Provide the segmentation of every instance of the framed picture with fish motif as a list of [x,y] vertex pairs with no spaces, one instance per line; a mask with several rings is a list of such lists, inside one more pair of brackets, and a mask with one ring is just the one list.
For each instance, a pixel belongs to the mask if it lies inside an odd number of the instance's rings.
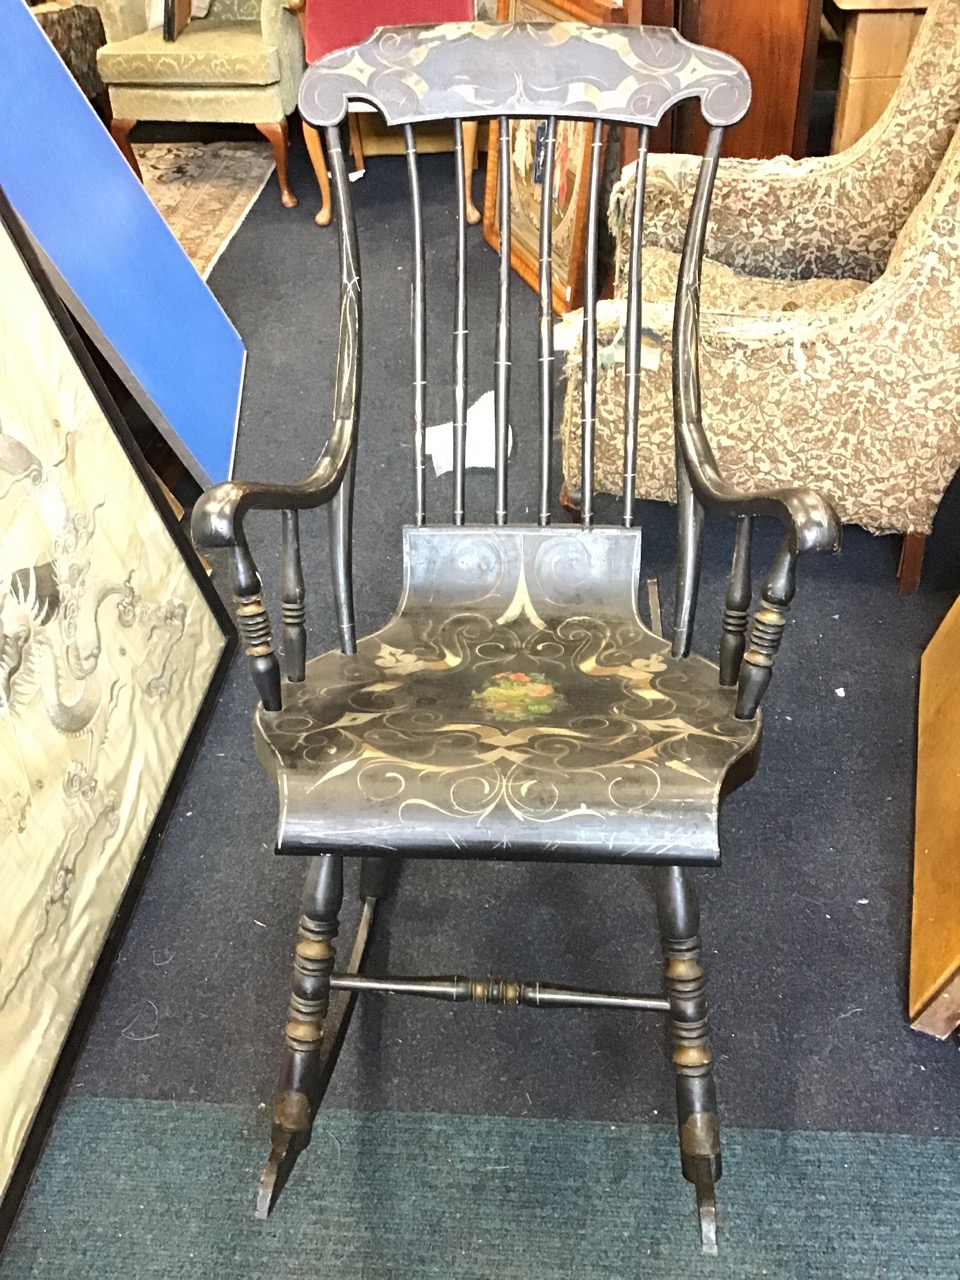
[[[556,314],[564,314],[582,305],[588,189],[590,127],[577,121],[558,120],[552,197],[553,305]],[[539,229],[542,186],[542,155],[546,126],[545,120],[510,120],[511,190],[511,265],[534,290],[538,288]],[[498,0],[497,19],[518,22],[576,21],[603,24],[626,22],[626,11],[621,5],[603,0]],[[498,253],[500,246],[499,207],[499,129],[496,121],[490,123],[483,220],[483,236]]]
[[0,876],[4,898],[0,932],[0,1243],[9,1228],[127,919],[235,648],[232,624],[90,360],[89,355],[4,194],[0,191]]

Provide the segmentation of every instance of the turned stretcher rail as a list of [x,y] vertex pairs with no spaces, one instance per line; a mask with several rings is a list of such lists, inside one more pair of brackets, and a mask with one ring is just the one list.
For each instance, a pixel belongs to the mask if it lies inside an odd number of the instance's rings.
[[560,1007],[586,1007],[634,1011],[665,1012],[669,1010],[669,1000],[664,996],[609,992],[560,987],[539,983],[523,983],[498,979],[472,979],[457,975],[438,977],[377,977],[346,973],[332,975],[331,988],[335,990],[412,995],[460,1003],[470,1002],[479,1004],[518,1005],[541,1008]]

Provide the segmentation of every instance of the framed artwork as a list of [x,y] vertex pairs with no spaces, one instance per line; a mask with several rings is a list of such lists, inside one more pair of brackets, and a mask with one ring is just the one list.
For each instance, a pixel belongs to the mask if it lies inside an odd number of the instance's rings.
[[[574,121],[558,121],[551,209],[553,224],[553,307],[559,315],[583,305],[583,259],[588,197],[590,126]],[[541,120],[511,120],[511,266],[533,289],[538,287],[539,226],[541,194],[541,155],[546,123]],[[625,22],[626,10],[606,0],[498,0],[497,18],[508,21],[581,21],[601,24]],[[499,204],[498,122],[490,122],[483,224],[484,239],[500,252]]]
[[0,873],[4,901],[0,929],[0,1243],[9,1227],[129,914],[236,644],[232,624],[92,365],[87,352],[7,198],[0,190]]

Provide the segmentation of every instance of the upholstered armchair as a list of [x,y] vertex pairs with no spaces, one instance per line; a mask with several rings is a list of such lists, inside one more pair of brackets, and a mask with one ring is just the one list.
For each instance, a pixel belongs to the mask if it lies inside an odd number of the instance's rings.
[[298,84],[304,67],[302,38],[296,17],[281,0],[212,0],[207,17],[194,19],[174,42],[164,42],[161,27],[148,29],[145,0],[99,0],[108,43],[98,53],[98,69],[110,92],[114,116],[111,128],[119,147],[137,169],[127,135],[138,120],[251,123],[269,140],[275,157],[282,204],[290,209],[298,204],[287,179],[288,115],[295,109]]
[[[960,224],[956,204],[960,167],[955,144],[949,162],[943,159],[960,120],[960,0],[933,0],[895,96],[873,130],[841,154],[822,158],[720,161],[709,228],[703,282],[704,420],[723,466],[733,479],[750,474],[772,484],[810,484],[834,500],[844,521],[906,535],[899,577],[902,592],[916,588],[925,540],[943,492],[960,462],[960,382],[950,368],[960,344]],[[673,452],[669,442],[670,323],[681,236],[698,171],[697,156],[650,156],[647,172],[643,240],[646,352],[640,391],[641,434],[635,493],[642,498],[673,498]],[[622,487],[624,426],[622,351],[616,352],[622,302],[608,307],[608,362],[603,378],[596,482],[615,493]],[[609,219],[617,244],[616,300],[625,298],[637,176],[629,170],[613,194]],[[577,394],[571,382],[563,434],[565,490],[575,509],[580,473]]]
[[[350,47],[361,42],[380,26],[472,21],[475,15],[475,0],[363,0],[362,4],[345,4],[332,0],[291,0],[291,7],[297,7],[301,20],[307,60],[311,64],[332,51]],[[321,207],[314,219],[319,226],[329,225],[332,214],[331,192],[326,159],[318,131],[304,121],[304,138],[321,193]],[[472,176],[476,151],[478,121],[464,121],[463,126],[465,172]],[[348,116],[351,149],[357,170],[362,173],[365,169],[362,139],[356,115],[351,111]],[[470,177],[468,175],[466,193],[468,222],[477,225],[483,216],[472,200]]]
[[[700,348],[703,420],[723,473],[737,486],[749,475],[765,487],[806,483],[827,493],[844,520],[874,531],[926,536],[942,496],[960,461],[960,136],[957,132],[930,187],[901,230],[881,276],[871,283],[855,279],[780,280],[743,276],[720,262],[704,262]],[[637,495],[669,501],[676,495],[671,407],[672,296],[676,288],[678,257],[669,250],[645,246],[642,367],[639,381]],[[614,300],[602,318],[595,487],[619,493],[624,477],[624,301]],[[580,485],[580,396],[576,377],[569,377],[562,433],[564,480],[574,490]],[[568,355],[568,375],[580,369],[577,343]]]

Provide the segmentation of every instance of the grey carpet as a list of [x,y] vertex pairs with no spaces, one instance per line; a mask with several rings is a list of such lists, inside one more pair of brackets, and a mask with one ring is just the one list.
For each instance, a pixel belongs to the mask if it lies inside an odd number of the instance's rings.
[[[904,1020],[909,921],[917,677],[920,654],[956,594],[960,576],[960,492],[953,489],[938,518],[919,595],[901,600],[893,582],[899,542],[848,528],[841,556],[806,564],[769,700],[761,771],[726,805],[722,826],[726,864],[700,876],[722,1119],[739,1126],[960,1135],[957,1049],[911,1033]],[[271,856],[275,799],[254,758],[249,724],[254,694],[239,663],[228,683],[156,861],[76,1072],[74,1095],[252,1104],[268,1099],[273,1088],[302,865]],[[623,1014],[494,1012],[371,998],[358,1012],[329,1097],[333,1107],[621,1121],[672,1117],[672,1091],[662,1025]],[[624,868],[423,864],[407,866],[373,960],[405,972],[454,971],[588,983],[655,983],[658,971],[649,878]],[[336,250],[333,232],[316,229],[306,158],[294,152],[293,180],[304,199],[298,211],[283,211],[271,182],[215,269],[210,283],[247,342],[249,360],[236,471],[239,477],[294,478],[311,464],[326,433],[336,304]],[[405,176],[401,160],[371,157],[366,177],[354,187],[366,260],[367,357],[358,485],[356,570],[359,623],[365,631],[384,621],[396,601],[400,578],[399,531],[413,503],[406,342],[410,309]],[[423,161],[427,233],[435,290],[431,324],[443,357],[432,364],[431,421],[449,419],[449,313],[441,309],[452,289],[451,159]],[[511,497],[515,517],[532,506],[535,489],[534,294],[515,281],[518,334],[514,373],[517,446]],[[706,653],[715,646],[731,532],[709,524],[697,645]],[[329,648],[334,639],[322,518],[308,521],[312,643]],[[669,591],[674,539],[672,508],[643,505],[647,565]],[[470,271],[479,313],[493,314],[495,255],[470,231]],[[279,521],[263,520],[256,540],[266,578],[276,573]],[[471,399],[492,385],[491,352],[471,350]],[[491,511],[489,476],[470,478],[472,511]],[[440,484],[435,510],[449,511],[448,491]]]

